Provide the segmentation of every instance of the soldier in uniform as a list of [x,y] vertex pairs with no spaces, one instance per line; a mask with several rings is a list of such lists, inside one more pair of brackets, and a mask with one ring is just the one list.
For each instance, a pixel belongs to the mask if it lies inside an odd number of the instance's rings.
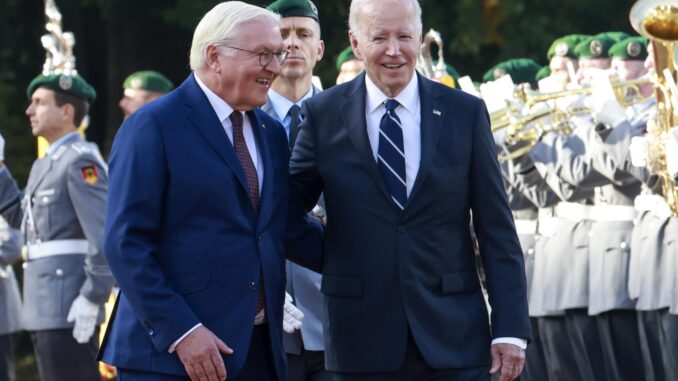
[[359,75],[365,69],[362,61],[356,58],[351,46],[349,45],[339,54],[336,62],[336,66],[339,73],[336,80],[336,84],[347,82]]
[[[322,58],[324,49],[317,9],[310,0],[278,0],[269,5],[268,9],[281,15],[280,27],[284,48],[290,52],[281,69],[281,73],[274,81],[269,91],[266,104],[262,105],[262,110],[281,123],[286,130],[290,149],[292,149],[299,131],[301,104],[322,90],[312,84],[313,68]],[[288,376],[290,381],[330,381],[332,376],[325,370],[324,350],[325,348],[322,323],[322,296],[320,289],[322,275],[287,260],[286,266],[287,278],[287,290],[283,326],[286,332],[283,337],[288,363]],[[303,317],[303,325],[298,318]]]
[[128,76],[123,83],[124,92],[123,97],[119,102],[119,106],[123,112],[125,118],[144,105],[156,99],[172,90],[174,86],[172,82],[164,75],[156,71],[146,70],[148,71],[138,71]]
[[30,332],[42,381],[85,380],[90,381],[100,378],[95,360],[98,346],[97,327],[103,320],[103,305],[108,298],[113,280],[102,251],[102,245],[107,183],[107,168],[90,144],[84,142],[77,130],[96,94],[93,88],[79,75],[52,74],[38,76],[29,84],[27,92],[31,102],[26,112],[34,135],[44,137],[50,144],[46,156],[34,162],[23,197],[8,169],[0,162],[0,213],[12,227],[21,227],[26,246],[25,252],[22,321],[23,328]]

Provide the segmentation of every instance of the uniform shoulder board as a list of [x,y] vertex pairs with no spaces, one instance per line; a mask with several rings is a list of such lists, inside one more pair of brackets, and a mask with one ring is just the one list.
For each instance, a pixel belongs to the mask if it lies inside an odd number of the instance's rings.
[[84,142],[77,142],[72,144],[69,146],[79,154],[90,153],[92,153],[92,150],[90,146]]
[[58,160],[66,151],[67,149],[68,148],[62,145],[60,146],[59,146],[51,156],[52,160]]

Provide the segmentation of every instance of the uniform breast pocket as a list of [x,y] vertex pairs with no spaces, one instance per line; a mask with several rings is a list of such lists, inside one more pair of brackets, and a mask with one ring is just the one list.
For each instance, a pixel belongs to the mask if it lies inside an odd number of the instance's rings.
[[50,211],[54,206],[58,195],[54,189],[38,190],[31,199],[32,205],[32,218],[34,219],[36,228],[39,232],[43,232],[49,230],[50,226]]

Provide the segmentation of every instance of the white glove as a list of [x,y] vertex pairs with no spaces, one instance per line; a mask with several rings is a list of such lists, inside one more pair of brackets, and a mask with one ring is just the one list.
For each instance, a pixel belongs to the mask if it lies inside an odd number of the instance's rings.
[[586,99],[586,106],[590,108],[596,121],[612,128],[616,127],[627,119],[624,108],[620,104],[617,99],[608,76],[595,77],[592,83],[592,95]]
[[638,167],[645,167],[647,164],[647,156],[648,152],[647,147],[647,141],[646,137],[642,136],[636,136],[631,138],[631,142],[629,148],[631,160],[632,165]]
[[292,303],[293,300],[290,294],[286,292],[285,299],[283,319],[283,327],[284,331],[291,334],[296,330],[300,329],[302,325],[301,321],[304,317],[303,312],[297,308]]
[[96,327],[99,310],[99,305],[92,303],[80,294],[74,301],[68,313],[67,320],[70,324],[74,322],[73,336],[78,343],[83,344],[88,342],[92,336]]
[[0,137],[0,162],[3,162],[4,160],[5,141],[3,136],[1,134]]

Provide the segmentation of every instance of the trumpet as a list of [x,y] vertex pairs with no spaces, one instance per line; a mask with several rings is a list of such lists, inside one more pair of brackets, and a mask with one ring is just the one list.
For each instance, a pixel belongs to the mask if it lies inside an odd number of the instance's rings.
[[[639,78],[634,80],[622,81],[613,81],[612,85],[618,100],[623,107],[628,107],[635,104],[644,102],[652,98],[650,97],[643,97],[639,86],[652,84],[651,78]],[[539,103],[576,95],[590,95],[593,91],[592,87],[581,88],[549,93],[530,92],[526,90],[522,92],[521,96],[523,102],[527,107],[531,107]]]

